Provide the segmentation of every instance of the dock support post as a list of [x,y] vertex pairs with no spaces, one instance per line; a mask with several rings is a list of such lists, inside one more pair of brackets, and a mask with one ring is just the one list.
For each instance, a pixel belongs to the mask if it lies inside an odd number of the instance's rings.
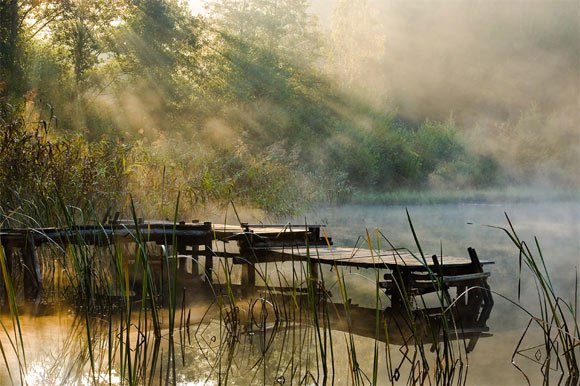
[[242,264],[242,273],[241,284],[245,286],[254,287],[255,285],[255,280],[256,276],[255,271],[255,265],[252,263]]
[[192,246],[191,257],[192,255],[191,262],[191,273],[194,278],[198,276],[199,276],[199,269],[198,265],[199,257],[199,247],[198,245],[194,245]]
[[241,282],[242,290],[245,291],[250,292],[254,291],[256,282],[256,277],[255,264],[250,262],[246,262],[248,263],[243,264],[241,268],[242,268],[241,277]]
[[319,270],[318,263],[314,261],[311,260],[310,262],[311,268],[310,266],[311,275],[311,279],[316,283],[318,283],[319,274]]
[[[477,291],[479,296],[483,298],[485,304],[488,305],[493,306],[493,300],[490,289],[489,285],[485,278],[481,280],[480,285],[482,288]],[[468,252],[472,263],[473,271],[477,273],[483,272],[483,269],[476,252],[474,248],[469,247]],[[468,302],[469,305],[469,299]]]
[[[449,292],[448,287],[445,283],[442,282],[444,275],[443,266],[439,262],[437,255],[432,255],[432,259],[434,266],[434,270],[433,268],[434,273],[437,277],[441,285],[439,289],[436,285],[435,290],[441,290],[443,297],[449,306],[452,302],[451,296]],[[433,280],[436,279],[434,276]]]
[[186,266],[188,258],[187,253],[187,249],[186,245],[182,243],[178,243],[177,246],[177,251],[176,260],[175,264],[177,264],[176,269],[176,271],[180,277],[184,277],[187,273],[187,268]]
[[392,273],[394,287],[391,293],[391,307],[393,308],[404,309],[409,307],[411,298],[410,293],[410,275],[407,270],[395,269]]
[[318,263],[312,259],[308,258],[307,262],[308,268],[307,272],[309,274],[307,278],[315,291],[315,293],[318,293],[319,288],[319,284],[318,280],[319,276],[319,270]]
[[23,276],[24,286],[27,296],[35,298],[38,295],[42,288],[42,280],[39,263],[33,237],[28,233],[22,250],[23,264],[24,262]]
[[208,281],[208,283],[212,283],[213,271],[213,253],[212,249],[213,235],[211,231],[212,229],[212,222],[204,222],[204,225],[208,228],[209,232],[209,236],[205,243],[204,247],[205,251],[204,250],[205,258],[205,275]]
[[177,255],[177,273],[179,277],[185,277],[187,274],[187,265],[189,257],[189,256],[184,254],[181,254]]

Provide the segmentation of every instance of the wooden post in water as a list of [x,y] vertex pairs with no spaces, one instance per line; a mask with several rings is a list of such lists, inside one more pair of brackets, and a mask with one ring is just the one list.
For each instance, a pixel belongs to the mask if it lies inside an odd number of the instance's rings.
[[310,265],[311,279],[315,284],[318,283],[319,273],[319,269],[318,264],[316,261],[312,260],[311,259],[309,263]]
[[241,284],[244,289],[254,289],[255,287],[256,277],[255,264],[249,261],[242,264]]
[[391,308],[405,309],[408,305],[410,298],[409,290],[411,289],[410,284],[411,279],[410,275],[407,270],[400,269],[397,267],[392,271],[393,287],[391,294]]
[[187,248],[188,246],[183,242],[177,241],[177,257],[176,255],[177,261],[174,263],[177,264],[177,273],[180,278],[185,278],[188,273],[187,270],[187,264],[189,257],[189,252]]
[[199,270],[198,266],[199,256],[199,245],[194,245],[190,247],[192,248],[191,252],[191,260],[190,258],[191,264],[191,274],[194,278],[195,277],[199,276]]
[[[200,251],[199,244],[193,244],[195,245],[191,245],[191,257],[190,261],[191,265],[190,270],[191,268],[191,273],[192,277],[197,278],[199,275],[199,263]],[[199,220],[195,219],[190,222],[193,224],[199,224]],[[211,231],[211,226],[210,229]]]
[[212,283],[213,271],[213,255],[212,244],[213,240],[212,227],[212,222],[204,222],[204,225],[208,228],[209,234],[206,239],[204,247],[205,261],[205,276],[207,277],[208,283]]
[[[0,248],[2,248],[2,253],[4,260],[5,266],[7,271],[6,274],[7,277],[11,277],[12,273],[12,264],[13,248],[9,247],[5,247],[0,244]],[[7,297],[6,284],[4,280],[4,272],[0,271],[0,305],[4,306],[7,301]]]
[[42,280],[39,263],[33,237],[30,233],[26,233],[24,244],[22,248],[22,256],[24,265],[23,274],[23,281],[26,294],[31,297],[36,297],[42,289]]
[[318,280],[319,276],[319,271],[318,262],[314,259],[308,258],[306,262],[308,266],[307,271],[308,274],[309,272],[309,277],[307,277],[307,280],[309,280],[312,287],[318,296],[319,284]]

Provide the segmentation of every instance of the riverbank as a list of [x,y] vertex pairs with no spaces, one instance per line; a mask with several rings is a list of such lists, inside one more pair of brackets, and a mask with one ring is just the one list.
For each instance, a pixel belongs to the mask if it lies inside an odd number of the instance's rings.
[[580,189],[545,188],[519,187],[507,187],[482,190],[401,190],[382,192],[354,192],[351,199],[352,204],[410,205],[433,204],[472,203],[486,204],[532,202],[549,202],[576,201],[580,200]]

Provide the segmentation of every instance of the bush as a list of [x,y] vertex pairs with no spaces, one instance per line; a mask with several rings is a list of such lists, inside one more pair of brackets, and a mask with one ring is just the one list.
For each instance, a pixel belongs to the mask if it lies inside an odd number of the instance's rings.
[[[1,123],[0,144],[0,203],[4,211],[16,210],[26,204],[32,207],[44,207],[48,203],[53,206],[58,205],[58,201],[80,207],[85,207],[90,204],[97,209],[105,209],[119,198],[124,191],[126,174],[125,167],[127,149],[120,143],[111,139],[103,139],[90,143],[78,134],[62,137],[53,136],[50,132],[50,124],[44,121],[26,122],[20,115],[7,113],[6,106],[2,115],[7,118]],[[50,216],[49,210],[45,215]]]
[[131,153],[131,170],[128,189],[132,193],[140,208],[147,208],[149,216],[172,217],[178,192],[181,193],[180,207],[181,213],[192,213],[208,204],[227,204],[231,201],[238,204],[262,209],[269,213],[279,215],[292,213],[301,208],[309,201],[311,194],[305,187],[305,177],[298,167],[294,155],[286,153],[283,145],[277,144],[271,146],[263,152],[253,152],[241,141],[234,145],[220,148],[204,146],[200,143],[193,144],[184,140],[180,134],[171,136],[163,135],[151,143],[136,141]]

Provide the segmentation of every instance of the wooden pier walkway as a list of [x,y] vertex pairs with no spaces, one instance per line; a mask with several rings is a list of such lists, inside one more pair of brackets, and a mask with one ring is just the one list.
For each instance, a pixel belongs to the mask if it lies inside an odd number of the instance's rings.
[[[213,275],[214,259],[232,259],[233,263],[244,265],[242,284],[250,287],[255,285],[255,264],[290,261],[307,263],[312,281],[318,281],[319,265],[380,269],[385,270],[384,280],[379,283],[394,305],[404,302],[408,297],[455,287],[458,293],[470,287],[488,288],[487,281],[489,273],[483,271],[483,266],[490,262],[480,261],[474,249],[468,249],[469,257],[452,257],[431,255],[427,257],[401,250],[378,250],[338,247],[334,246],[323,225],[253,224],[228,225],[194,221],[174,223],[166,221],[122,221],[116,219],[110,223],[94,225],[79,225],[63,228],[0,229],[0,241],[7,259],[13,258],[14,253],[19,251],[24,269],[24,285],[39,292],[42,288],[42,275],[36,251],[37,246],[48,244],[63,247],[70,244],[97,246],[125,243],[153,243],[175,248],[175,254],[183,261],[191,259],[197,262],[203,258],[205,268],[203,275],[211,281]],[[219,244],[233,246],[232,251],[219,248]],[[490,295],[482,294],[488,303],[492,301]]]

